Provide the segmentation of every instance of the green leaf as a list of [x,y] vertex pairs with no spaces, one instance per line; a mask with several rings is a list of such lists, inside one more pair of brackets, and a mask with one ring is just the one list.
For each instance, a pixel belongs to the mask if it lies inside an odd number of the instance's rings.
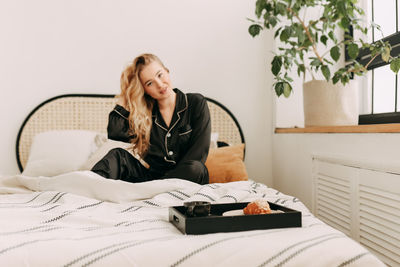
[[248,30],[251,36],[254,37],[258,35],[262,29],[262,27],[261,26],[257,24],[252,24],[254,25],[249,26],[249,29]]
[[349,55],[351,59],[356,59],[359,53],[359,49],[357,44],[356,43],[352,43],[348,45],[347,48],[348,55]]
[[390,58],[390,51],[391,49],[387,46],[386,46],[383,51],[381,56],[383,61],[388,62]]
[[322,35],[320,38],[321,41],[326,47],[328,38],[326,35]]
[[277,76],[279,73],[281,69],[282,65],[282,61],[281,57],[277,56],[275,56],[272,61],[271,63],[272,65],[271,69],[274,76]]
[[299,77],[301,73],[301,72],[305,73],[305,65],[304,64],[300,64],[299,66],[298,64],[298,68],[297,71]]
[[278,2],[276,5],[276,12],[281,15],[285,15],[286,9],[286,5],[282,3]]
[[277,21],[276,17],[272,16],[271,15],[268,19],[269,23],[273,26],[271,27],[275,27],[278,21]]
[[346,9],[345,2],[343,1],[336,1],[338,2],[337,5],[337,10],[338,10],[340,14],[345,15],[346,13]]
[[264,8],[265,10],[266,6],[265,4],[267,2],[264,0],[257,0],[256,5],[255,13],[258,18],[260,18],[260,17],[262,13]]
[[310,63],[311,66],[319,67],[322,63],[321,62],[318,58],[313,58],[311,62]]
[[344,17],[343,17],[340,22],[340,26],[344,29],[348,29],[350,25],[350,22],[348,18]]
[[280,36],[280,40],[283,42],[287,41],[290,38],[291,32],[289,28],[285,28],[281,33]]
[[287,99],[290,95],[292,90],[292,88],[290,84],[285,82],[283,85],[283,94]]
[[328,34],[329,38],[335,42],[336,42],[336,39],[334,35],[333,31],[330,31]]
[[[271,3],[266,3],[266,11],[269,12],[273,11],[273,7]],[[265,3],[265,0],[264,1]]]
[[299,56],[302,61],[304,61],[304,55],[303,50],[300,50],[299,52]]
[[307,47],[312,46],[312,42],[307,38],[306,38],[303,43],[302,46]]
[[275,38],[279,35],[280,31],[282,28],[278,28],[275,32],[274,37]]
[[335,46],[331,48],[330,53],[331,56],[333,60],[337,62],[339,60],[340,56],[340,50],[338,46]]
[[327,64],[334,65],[332,64],[334,63],[329,60],[325,58],[324,59],[323,58],[324,62],[329,63]]
[[392,60],[390,64],[390,69],[397,74],[400,69],[400,58],[396,58]]
[[330,77],[330,71],[328,66],[327,65],[323,65],[321,68],[321,70],[326,80],[329,81]]
[[349,76],[344,74],[341,76],[341,81],[343,85],[344,85],[349,82]]
[[335,74],[332,79],[333,84],[336,84],[340,79],[340,75],[339,74]]
[[306,38],[306,34],[302,32],[298,32],[297,35],[298,39],[298,43],[301,43],[299,44],[303,43]]
[[283,82],[279,82],[275,84],[275,91],[277,96],[279,97],[283,94],[284,88]]

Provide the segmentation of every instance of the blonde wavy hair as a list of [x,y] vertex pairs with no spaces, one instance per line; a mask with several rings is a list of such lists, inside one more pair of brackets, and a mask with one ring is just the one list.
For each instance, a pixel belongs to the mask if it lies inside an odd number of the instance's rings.
[[146,94],[140,80],[140,74],[144,67],[155,61],[168,71],[158,57],[152,54],[142,54],[135,58],[132,63],[129,64],[122,73],[120,82],[121,92],[118,96],[122,101],[125,108],[130,112],[128,120],[129,120],[129,134],[133,137],[131,141],[133,151],[143,157],[145,156],[150,144],[150,135],[152,124],[152,111],[155,100]]

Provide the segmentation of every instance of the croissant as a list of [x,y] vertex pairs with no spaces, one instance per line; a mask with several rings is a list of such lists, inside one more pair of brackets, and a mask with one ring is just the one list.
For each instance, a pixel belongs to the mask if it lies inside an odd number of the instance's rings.
[[271,213],[271,210],[267,200],[260,199],[249,203],[243,210],[244,214],[248,215],[261,214],[267,214]]

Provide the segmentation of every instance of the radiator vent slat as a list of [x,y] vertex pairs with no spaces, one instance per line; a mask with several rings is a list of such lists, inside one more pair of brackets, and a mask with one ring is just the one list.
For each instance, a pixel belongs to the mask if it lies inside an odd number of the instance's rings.
[[344,199],[344,201],[348,202],[350,199],[350,194],[347,192],[340,191],[333,188],[332,188],[320,183],[319,185],[318,183],[318,189],[325,192],[330,195],[335,196],[335,197],[340,199]]
[[368,239],[362,238],[360,238],[360,243],[369,247],[376,251],[380,252],[379,253],[384,255],[386,259],[387,258],[390,259],[392,262],[397,263],[393,266],[400,264],[400,256],[397,254],[392,253],[392,252],[387,250],[386,248],[382,247],[378,244],[377,244],[372,241]]
[[394,201],[394,203],[400,203],[400,194],[394,194],[385,190],[381,190],[375,187],[368,186],[360,184],[360,191],[362,191],[367,192],[380,197]]
[[349,204],[349,200],[343,199],[330,193],[325,190],[320,190],[322,189],[318,188],[318,195],[328,199],[330,199],[330,203],[335,203],[336,201],[338,205],[344,205],[342,206],[347,207]]
[[346,211],[348,213],[350,213],[350,207],[348,205],[344,204],[341,203],[335,200],[330,198],[323,195],[319,195],[318,197],[318,201],[322,201],[328,203],[332,206],[338,209],[340,209]]
[[[365,198],[363,195],[360,195],[359,202],[360,202],[360,206],[370,207],[375,210],[381,213],[383,213],[391,216],[392,217],[396,217],[398,218],[393,220],[395,221],[397,220],[400,224],[400,212],[399,208],[395,208],[391,206],[389,206],[384,203],[378,202],[373,200],[369,198]],[[400,202],[398,205],[400,206]]]
[[336,184],[345,188],[347,188],[349,186],[349,182],[346,180],[342,178],[336,177],[333,175],[329,175],[322,173],[318,173],[319,179],[326,181],[330,183]]
[[349,186],[348,184],[344,185],[331,182],[333,181],[327,181],[329,180],[322,178],[324,177],[318,177],[317,183],[325,186],[328,187],[332,188],[336,190],[344,193],[349,194],[348,188],[349,190]]
[[[394,252],[400,251],[400,240],[393,237],[381,231],[375,229],[367,225],[361,224],[360,227],[360,236],[365,237],[369,235],[371,235],[378,239],[382,240],[382,242],[394,248],[392,252],[396,253]],[[386,247],[386,245],[383,246]]]
[[332,213],[336,213],[348,218],[349,220],[351,219],[351,215],[350,211],[342,208],[340,208],[334,205],[332,205],[332,203],[327,202],[322,199],[319,199],[318,204],[318,208],[326,209],[331,211]]
[[399,232],[398,228],[399,229],[398,225],[393,223],[392,222],[385,219],[386,218],[377,217],[370,213],[364,211],[360,211],[359,215],[359,219],[360,223],[365,223],[366,225],[368,221],[370,222],[372,221],[380,225],[381,228],[378,228],[386,231],[389,230],[394,231],[392,232],[397,233]]
[[350,215],[344,216],[342,214],[338,213],[333,210],[328,206],[324,206],[323,203],[320,203],[318,209],[319,210],[320,210],[331,216],[332,216],[342,221],[347,224],[349,224],[351,219]]
[[[370,246],[367,243],[369,242],[364,242],[360,241],[361,244],[372,253],[377,256],[380,260],[384,262],[390,266],[398,266],[400,263],[400,262],[396,262],[392,259],[388,257],[384,254],[385,250],[384,252],[384,248],[380,251],[376,249],[375,248],[374,244],[372,242]],[[383,249],[384,253],[380,252],[382,251]]]
[[360,213],[365,212],[369,213],[371,218],[373,219],[377,218],[377,217],[382,219],[391,224],[394,224],[393,228],[395,229],[400,227],[400,217],[386,211],[382,209],[378,209],[372,206],[373,202],[371,203],[360,203]]
[[400,232],[394,227],[392,227],[397,225],[390,225],[386,222],[388,221],[380,220],[375,219],[377,218],[369,219],[367,215],[366,217],[365,214],[366,213],[362,213],[360,217],[360,225],[365,225],[372,228],[377,230],[378,231],[385,233],[390,236],[398,240],[400,240]]
[[400,202],[400,201],[396,201],[389,198],[384,197],[384,196],[373,194],[371,194],[362,190],[360,190],[359,194],[363,199],[367,199],[377,204],[381,204],[392,208],[393,209],[397,211],[396,213],[398,213]]
[[329,225],[339,230],[348,235],[350,234],[350,227],[349,223],[341,220],[329,214],[322,210],[318,210],[316,215]]
[[374,221],[369,220],[363,217],[361,217],[360,220],[360,229],[367,227],[369,228],[376,229],[374,230],[381,232],[379,233],[383,233],[391,238],[393,238],[398,241],[400,240],[400,232],[392,229],[392,228],[387,227],[387,225],[385,225],[378,223],[374,220]]
[[[374,235],[374,234],[362,231],[361,232],[361,238],[368,240],[378,245],[383,248],[384,248],[389,252],[393,253],[394,254],[399,251],[400,248],[392,245],[379,237]],[[400,261],[400,256],[399,259]]]

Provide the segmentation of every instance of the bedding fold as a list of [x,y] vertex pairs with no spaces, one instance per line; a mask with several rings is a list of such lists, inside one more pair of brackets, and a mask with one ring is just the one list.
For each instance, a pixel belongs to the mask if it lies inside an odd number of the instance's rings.
[[19,175],[0,178],[0,193],[26,193],[34,191],[61,191],[98,199],[100,200],[119,203],[135,201],[150,198],[158,194],[169,191],[190,188],[196,189],[201,186],[190,181],[179,179],[173,179],[157,180],[140,183],[129,183],[124,181],[118,180],[107,179],[91,171],[75,171],[51,177],[43,177],[45,176],[34,177]]

